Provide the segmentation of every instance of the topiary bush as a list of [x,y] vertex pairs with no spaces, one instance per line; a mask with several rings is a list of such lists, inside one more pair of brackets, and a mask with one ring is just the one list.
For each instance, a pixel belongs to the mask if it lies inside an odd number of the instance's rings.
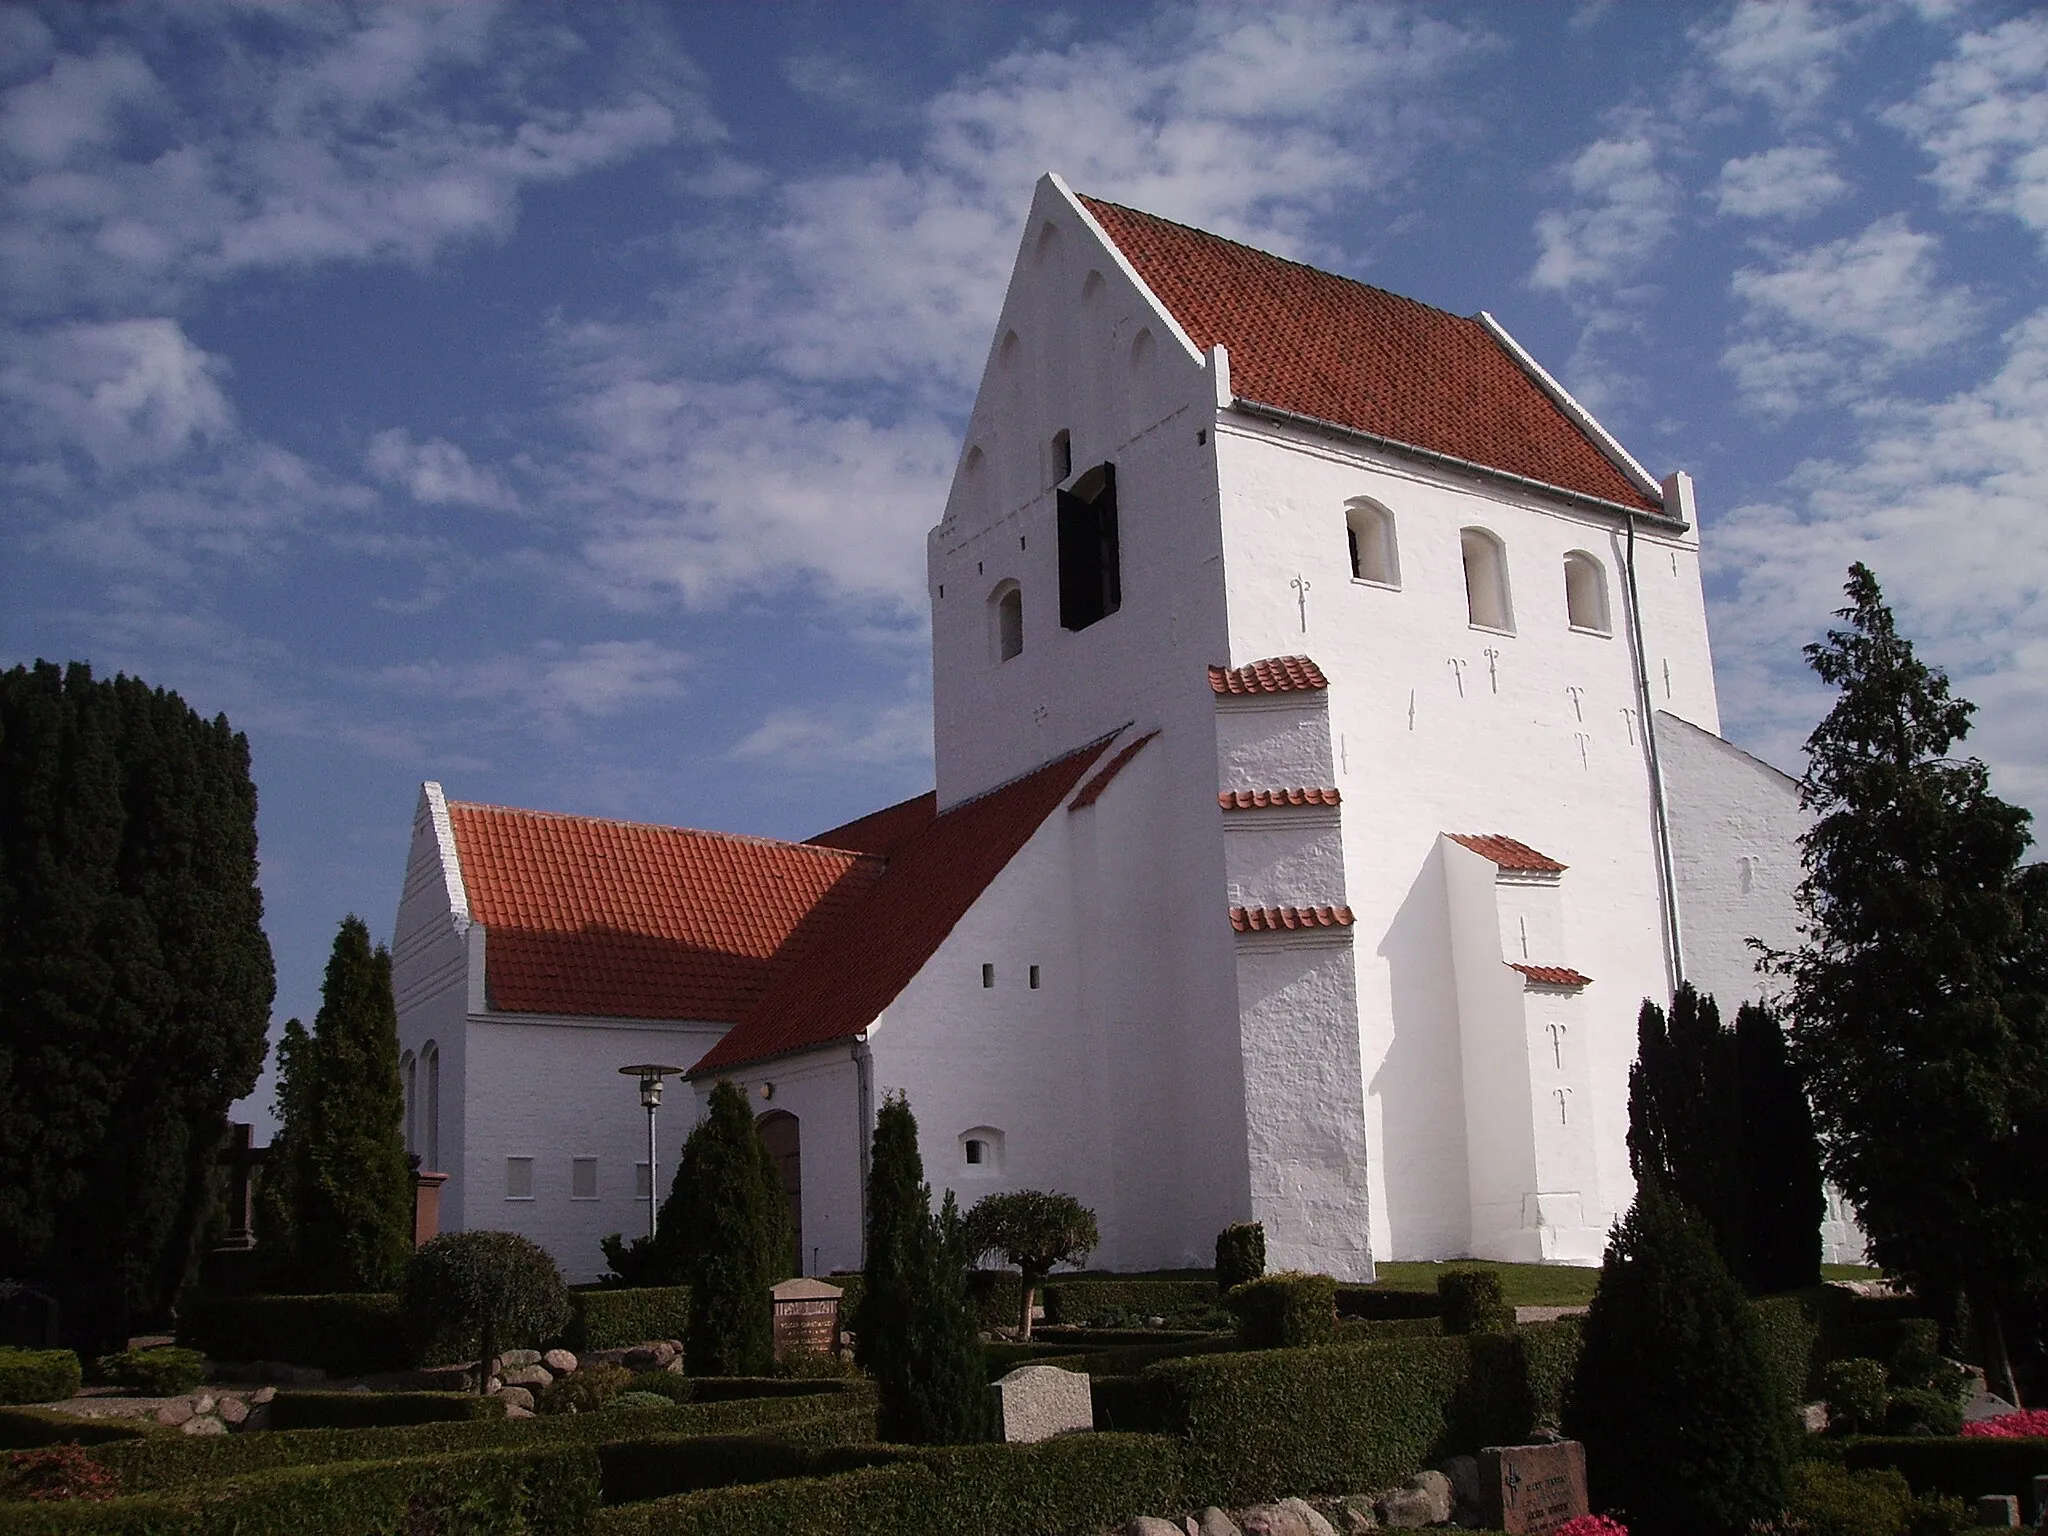
[[502,1347],[515,1343],[537,1344],[559,1333],[570,1313],[569,1295],[554,1260],[536,1243],[520,1234],[500,1231],[465,1231],[438,1236],[415,1251],[406,1270],[400,1299],[417,1337],[451,1333],[473,1348],[470,1355],[479,1361],[477,1386],[480,1393],[486,1388],[492,1361]]
[[191,1392],[202,1382],[204,1374],[204,1357],[199,1351],[187,1348],[161,1347],[151,1349],[131,1350],[100,1357],[97,1362],[98,1371],[108,1384],[146,1396],[173,1396]]
[[1444,1333],[1452,1335],[1513,1333],[1515,1325],[1514,1309],[1504,1300],[1499,1272],[1489,1269],[1453,1269],[1438,1275],[1437,1288]]
[[[641,1376],[623,1366],[606,1363],[596,1363],[559,1377],[543,1390],[535,1404],[536,1410],[543,1415],[586,1413],[603,1408],[616,1396],[639,1386]],[[676,1376],[670,1372],[641,1373],[650,1376]],[[687,1400],[664,1396],[664,1402]]]
[[1927,1388],[1904,1388],[1891,1393],[1886,1405],[1883,1431],[1889,1435],[1926,1435],[1947,1437],[1960,1435],[1963,1424],[1963,1409],[1953,1396]]
[[1974,1524],[1974,1517],[1960,1498],[1931,1494],[1916,1497],[1905,1476],[1891,1467],[1853,1470],[1834,1462],[1811,1460],[1794,1463],[1788,1481],[1785,1513],[1788,1525],[1803,1536],[1952,1536]]
[[1878,1433],[1885,1422],[1888,1393],[1885,1367],[1877,1360],[1859,1357],[1828,1362],[1820,1371],[1819,1386],[1829,1411],[1830,1428],[1840,1433]]
[[672,1411],[677,1405],[673,1400],[662,1394],[636,1390],[626,1390],[615,1395],[604,1405],[605,1411],[658,1408]]
[[1238,1286],[1226,1295],[1225,1302],[1237,1319],[1240,1341],[1250,1349],[1289,1348],[1326,1343],[1333,1337],[1336,1325],[1335,1299],[1336,1281],[1331,1277],[1284,1270]]
[[26,1350],[0,1346],[0,1404],[51,1402],[67,1399],[77,1393],[82,1381],[82,1374],[78,1358],[71,1350]]
[[1262,1222],[1233,1223],[1217,1235],[1215,1246],[1215,1276],[1218,1290],[1226,1293],[1237,1286],[1260,1278],[1265,1274],[1266,1248]]

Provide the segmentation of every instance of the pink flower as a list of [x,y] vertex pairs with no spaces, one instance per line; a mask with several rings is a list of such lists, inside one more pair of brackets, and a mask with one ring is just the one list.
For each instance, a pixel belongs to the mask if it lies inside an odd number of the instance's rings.
[[1586,1514],[1575,1518],[1554,1529],[1551,1536],[1628,1536],[1628,1529],[1624,1524],[1606,1515]]
[[1962,1435],[1972,1437],[2018,1438],[2023,1437],[2048,1437],[2048,1409],[2024,1409],[1994,1418],[1965,1424],[1962,1429]]

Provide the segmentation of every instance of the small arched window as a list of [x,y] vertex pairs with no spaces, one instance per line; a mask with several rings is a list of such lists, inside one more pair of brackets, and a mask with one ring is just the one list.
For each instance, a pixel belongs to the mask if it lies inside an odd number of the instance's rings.
[[1000,364],[1007,369],[1015,368],[1021,357],[1021,342],[1014,329],[1006,332],[999,346],[998,357]]
[[1461,530],[1461,546],[1469,620],[1475,626],[1509,632],[1513,629],[1512,609],[1504,547],[1498,537],[1486,530],[1474,527]]
[[1062,428],[1053,435],[1048,446],[1048,471],[1053,485],[1063,484],[1072,474],[1072,452],[1070,429]]
[[1084,303],[1093,304],[1102,298],[1105,287],[1105,282],[1100,270],[1090,270],[1083,281],[1082,296]]
[[959,1139],[962,1164],[978,1173],[995,1174],[1001,1170],[1004,1151],[1004,1133],[999,1129],[988,1126],[977,1126],[962,1133]]
[[1014,580],[1005,580],[992,591],[988,600],[989,612],[991,656],[998,664],[1021,654],[1024,645],[1023,607],[1020,587]]
[[1377,503],[1365,498],[1356,498],[1346,503],[1346,520],[1351,572],[1353,578],[1397,588],[1400,584],[1398,552],[1392,515]]
[[418,1061],[414,1053],[408,1050],[401,1057],[401,1076],[404,1106],[404,1146],[409,1155],[420,1152],[418,1136]]
[[429,1171],[440,1171],[440,1052],[436,1043],[430,1040],[421,1049],[420,1056],[425,1078],[424,1110],[421,1124],[422,1140],[419,1150],[423,1160],[422,1166]]
[[1603,568],[1598,560],[1584,551],[1571,551],[1564,558],[1564,573],[1569,623],[1572,628],[1602,634],[1611,634],[1607,585]]
[[1034,261],[1042,263],[1056,251],[1060,243],[1060,231],[1054,223],[1047,221],[1041,226],[1034,248]]

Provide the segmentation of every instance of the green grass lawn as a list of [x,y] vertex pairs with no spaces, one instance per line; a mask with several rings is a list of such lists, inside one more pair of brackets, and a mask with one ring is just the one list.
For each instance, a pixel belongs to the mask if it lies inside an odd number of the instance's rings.
[[1438,1276],[1449,1269],[1482,1268],[1498,1272],[1505,1301],[1514,1306],[1575,1306],[1589,1304],[1598,1281],[1598,1269],[1556,1265],[1499,1263],[1467,1260],[1444,1262],[1382,1262],[1377,1265],[1377,1289],[1407,1292],[1435,1292]]
[[1884,1278],[1883,1271],[1871,1266],[1848,1264],[1822,1264],[1821,1269],[1823,1279],[1829,1281],[1878,1281]]

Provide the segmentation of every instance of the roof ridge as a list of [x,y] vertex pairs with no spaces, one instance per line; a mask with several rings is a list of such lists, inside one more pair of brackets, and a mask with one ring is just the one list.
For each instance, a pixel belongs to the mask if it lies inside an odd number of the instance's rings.
[[1183,223],[1149,211],[1080,193],[1076,195],[1086,205],[1099,205],[1184,230],[1207,239],[1232,246],[1321,277],[1332,278],[1370,291],[1402,303],[1474,325],[1481,325],[1475,316],[1466,316],[1348,275],[1280,254],[1194,225]]
[[1000,793],[1059,763],[1086,751],[1100,749],[1136,722],[1128,721],[1123,724],[1097,736],[1078,747],[1057,753],[1029,768],[980,792],[957,801],[937,811],[935,819],[947,817]]
[[830,855],[842,859],[881,861],[882,856],[814,843],[671,824],[634,821],[626,819],[547,811],[488,803],[449,800],[449,810],[486,811],[541,820],[609,826],[646,831],[683,834],[726,842],[793,850],[815,855]]

